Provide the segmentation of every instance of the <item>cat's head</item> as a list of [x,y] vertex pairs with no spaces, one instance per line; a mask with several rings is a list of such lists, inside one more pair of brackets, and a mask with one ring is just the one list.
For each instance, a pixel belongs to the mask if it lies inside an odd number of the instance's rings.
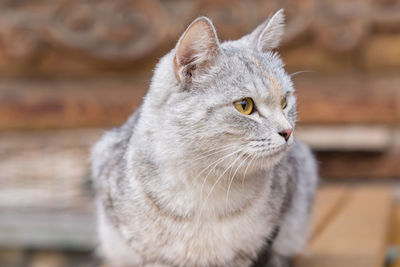
[[143,114],[147,123],[148,133],[155,136],[154,141],[159,153],[172,159],[176,157],[199,166],[204,166],[218,161],[216,168],[234,168],[240,173],[251,163],[250,169],[272,166],[278,162],[293,142],[293,131],[296,120],[296,101],[290,76],[285,72],[283,63],[277,53],[270,51],[278,46],[283,35],[284,19],[283,10],[280,10],[260,25],[251,33],[236,41],[219,42],[214,26],[208,18],[201,17],[193,21],[180,38],[175,48],[160,61],[156,69],[149,92],[145,99]]

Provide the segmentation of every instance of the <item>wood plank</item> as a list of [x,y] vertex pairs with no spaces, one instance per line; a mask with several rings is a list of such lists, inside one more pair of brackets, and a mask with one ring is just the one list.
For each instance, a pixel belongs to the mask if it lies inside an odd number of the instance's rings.
[[26,247],[50,249],[63,249],[90,250],[95,246],[95,225],[93,215],[93,193],[90,189],[88,171],[88,156],[90,148],[103,131],[99,129],[74,129],[76,130],[13,132],[0,132],[0,247],[6,248],[13,247],[17,248]]
[[90,147],[101,134],[101,130],[80,129],[67,131],[23,132],[0,132],[0,209],[8,209],[12,208],[17,210],[44,209],[61,209],[86,210],[91,203],[91,194],[88,159]]
[[320,151],[354,151],[381,152],[387,150],[393,145],[396,133],[392,128],[379,125],[324,125],[314,126],[300,125],[295,132],[296,137],[310,145],[314,149]]
[[[89,127],[99,127],[117,125],[123,123],[126,119],[140,104],[147,90],[149,82],[147,78],[134,76],[137,78],[122,78],[69,80],[65,79],[45,81],[31,80],[6,80],[0,81],[0,129],[27,129]],[[304,124],[325,124],[354,123],[377,124],[385,123],[396,126],[400,120],[400,77],[396,75],[381,75],[369,76],[357,74],[335,75],[319,75],[305,75],[294,78],[294,83],[297,90],[300,122]]]
[[396,125],[400,122],[400,89],[400,76],[396,74],[392,75],[363,75],[349,72],[349,73],[337,75],[324,75],[320,73],[304,74],[294,78],[294,85],[297,90],[298,100],[298,107],[300,122],[310,124],[329,124],[352,123],[364,123],[368,124],[377,123],[384,123]]
[[390,245],[392,248],[397,250],[397,255],[391,259],[392,260],[390,267],[400,267],[400,254],[399,256],[400,248],[400,206],[397,198],[397,203],[393,209],[392,218],[391,229],[389,237],[390,239]]
[[[330,148],[329,141],[322,137],[328,144],[327,148],[323,144],[317,145],[311,140],[313,136],[301,136],[305,141],[310,141],[319,162],[320,173],[322,177],[326,178],[343,179],[389,179],[398,179],[400,176],[400,166],[399,162],[400,154],[400,128],[394,128],[385,133],[385,126],[381,129],[377,128],[377,135],[380,131],[383,136],[376,138],[381,140],[367,149],[362,149],[362,145],[368,147],[368,145],[363,145],[358,140],[358,148],[354,150],[347,149],[343,147],[339,149]],[[369,137],[367,128],[364,132],[361,127],[359,132],[353,132],[367,143]],[[332,146],[336,143],[337,147],[344,146],[345,143],[340,144],[340,142],[330,141]],[[348,131],[344,128],[337,126],[342,131]],[[332,135],[331,139],[336,139]]]
[[393,209],[391,228],[390,237],[390,243],[395,245],[400,246],[400,207],[399,203],[396,203],[395,207]]
[[399,162],[400,154],[400,150],[392,147],[391,150],[384,153],[347,152],[317,152],[316,156],[320,164],[319,163],[321,177],[336,179],[357,179],[361,180],[370,179],[389,179],[387,178],[398,179],[400,176],[400,166]]
[[299,267],[318,267],[322,266],[327,267],[352,267],[356,266],[371,267],[375,267],[382,266],[384,261],[384,255],[392,205],[392,192],[389,188],[363,187],[353,189],[347,202],[324,230],[310,243],[305,251],[298,260],[296,266]]
[[37,81],[26,80],[14,81],[0,81],[0,129],[32,129],[55,128],[64,128],[104,126],[108,127],[123,123],[128,117],[140,104],[144,95],[147,90],[146,82],[143,78],[137,79],[95,79],[77,80]]
[[341,207],[346,199],[346,196],[348,192],[347,188],[343,186],[324,186],[318,189],[316,196],[310,221],[311,223],[309,232],[311,233],[309,238],[310,242],[317,237],[320,232],[328,225],[330,220],[335,216],[337,212]]
[[61,252],[47,251],[38,251],[40,252],[36,252],[32,255],[32,259],[31,262],[28,267],[67,267],[67,260],[66,255]]
[[21,266],[25,260],[26,254],[25,256],[25,252],[21,249],[13,249],[8,248],[0,250],[0,265],[3,267],[12,267]]
[[96,230],[93,212],[94,208],[92,210],[84,212],[65,211],[46,211],[40,210],[28,212],[8,211],[0,211],[0,248],[23,248],[27,247],[39,249],[49,249],[53,250],[57,249],[78,250],[82,250],[86,251],[91,250],[95,247],[96,241]]
[[[367,69],[371,71],[375,70],[382,71],[393,69],[399,69],[400,65],[400,44],[400,34],[377,34],[367,42],[363,52],[364,63]],[[397,14],[398,18],[400,17],[398,9]]]

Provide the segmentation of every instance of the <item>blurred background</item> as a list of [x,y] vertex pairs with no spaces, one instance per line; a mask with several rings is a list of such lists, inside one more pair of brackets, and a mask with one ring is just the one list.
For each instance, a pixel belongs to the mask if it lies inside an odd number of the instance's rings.
[[300,121],[295,134],[311,145],[318,158],[323,182],[363,183],[385,183],[396,186],[400,175],[400,0],[297,0],[289,1],[267,0],[207,0],[203,1],[159,0],[1,0],[0,5],[0,266],[60,267],[65,266],[97,266],[92,256],[96,242],[88,158],[89,149],[105,129],[121,124],[139,105],[148,87],[154,66],[161,56],[171,49],[187,25],[199,15],[207,15],[214,21],[220,40],[235,39],[249,32],[279,8],[285,8],[287,24],[284,40],[279,50],[293,79],[297,91]]

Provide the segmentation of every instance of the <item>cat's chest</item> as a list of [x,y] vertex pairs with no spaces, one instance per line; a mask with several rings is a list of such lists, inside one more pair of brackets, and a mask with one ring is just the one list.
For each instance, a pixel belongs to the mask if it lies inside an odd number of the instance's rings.
[[224,266],[228,263],[237,262],[239,257],[249,259],[254,259],[265,244],[266,240],[277,224],[276,217],[272,212],[268,212],[268,208],[260,202],[239,213],[223,218],[214,218],[200,222],[193,218],[192,220],[186,220],[170,217],[159,218],[151,222],[148,221],[138,229],[143,239],[138,241],[146,254],[164,258],[168,263],[179,264],[186,263],[185,267],[197,264],[205,266]]
[[234,262],[238,261],[238,257],[245,257],[253,260],[264,245],[267,238],[275,226],[271,218],[261,217],[255,218],[245,217],[237,219],[228,219],[217,222],[209,222],[200,227],[193,225],[188,226],[189,230],[185,233],[177,234],[174,244],[180,243],[182,247],[181,255],[186,255],[191,254],[190,258],[184,259],[192,262],[197,262],[202,261],[206,265],[219,265],[223,262]]

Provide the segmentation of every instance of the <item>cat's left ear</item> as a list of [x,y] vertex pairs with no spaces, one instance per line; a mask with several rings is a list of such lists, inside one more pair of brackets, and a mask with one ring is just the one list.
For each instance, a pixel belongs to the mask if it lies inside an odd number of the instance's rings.
[[190,78],[197,73],[203,71],[215,61],[216,57],[220,50],[218,38],[214,27],[210,19],[204,17],[200,17],[192,22],[180,38],[176,46],[176,50],[174,60],[174,65],[176,78],[180,81],[183,81]]
[[284,26],[285,18],[283,9],[280,9],[271,17],[258,26],[252,33],[244,37],[247,39],[249,45],[258,51],[265,52],[272,49],[278,47],[283,35],[284,31]]

